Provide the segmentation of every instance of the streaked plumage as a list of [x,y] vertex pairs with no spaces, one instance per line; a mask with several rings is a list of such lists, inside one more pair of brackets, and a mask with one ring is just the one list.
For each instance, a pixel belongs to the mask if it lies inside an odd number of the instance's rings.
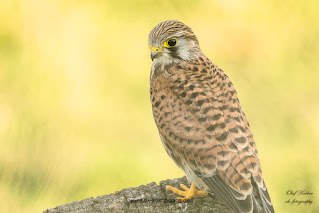
[[[151,46],[157,48],[152,53],[153,62],[151,71],[150,82],[151,99],[154,118],[164,146],[168,154],[185,173],[189,181],[194,182],[199,189],[209,191],[216,195],[235,212],[274,212],[263,177],[257,151],[252,133],[245,115],[240,106],[236,91],[228,76],[218,67],[214,64],[201,52],[197,38],[191,29],[180,21],[168,20],[157,25],[151,32],[149,36],[149,42]],[[167,48],[163,46],[164,42],[172,38],[176,38],[177,42],[176,46]]]

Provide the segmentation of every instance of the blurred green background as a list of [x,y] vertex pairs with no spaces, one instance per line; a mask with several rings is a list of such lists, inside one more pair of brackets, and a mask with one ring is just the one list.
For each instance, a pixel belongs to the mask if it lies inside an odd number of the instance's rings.
[[[180,0],[160,1],[52,0],[0,0],[0,212],[41,212],[48,208],[89,197],[112,193],[118,190],[165,179],[180,177],[184,175],[167,155],[161,143],[152,115],[149,97],[149,75],[151,63],[148,42],[148,34],[157,23],[169,19],[178,19],[191,27],[199,39],[203,52],[229,75],[235,85],[243,108],[251,124],[259,151],[264,175],[276,212],[318,212],[319,176],[318,168],[319,156],[319,41],[319,17],[317,1],[250,1],[246,0],[190,1]],[[287,190],[309,190],[315,194],[311,196],[298,196],[299,200],[311,199],[314,203],[310,205],[289,205],[284,202],[292,197],[286,195]]]

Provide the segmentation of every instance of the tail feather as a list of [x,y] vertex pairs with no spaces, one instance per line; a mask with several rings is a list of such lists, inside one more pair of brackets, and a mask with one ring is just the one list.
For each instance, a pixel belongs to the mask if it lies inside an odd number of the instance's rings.
[[261,202],[262,206],[266,213],[274,213],[274,209],[272,204],[271,201],[268,191],[266,187],[265,182],[263,182],[264,187],[262,188],[257,186],[258,188],[258,192]]

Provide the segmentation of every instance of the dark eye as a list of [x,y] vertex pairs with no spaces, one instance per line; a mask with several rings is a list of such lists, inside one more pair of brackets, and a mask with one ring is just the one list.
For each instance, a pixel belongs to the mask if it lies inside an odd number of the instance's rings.
[[177,42],[176,39],[172,38],[174,39],[167,40],[169,41],[167,42],[170,47],[174,47],[175,46]]

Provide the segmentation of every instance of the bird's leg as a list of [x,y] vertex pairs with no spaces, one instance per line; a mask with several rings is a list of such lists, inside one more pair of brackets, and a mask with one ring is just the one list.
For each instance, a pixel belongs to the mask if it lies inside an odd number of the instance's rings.
[[178,189],[171,186],[166,186],[166,190],[170,190],[174,193],[180,195],[185,197],[177,197],[177,201],[184,202],[188,201],[189,199],[198,197],[199,196],[207,196],[208,194],[208,192],[206,191],[201,191],[197,190],[196,186],[192,181],[191,187],[189,188],[183,184],[180,185],[180,186],[184,191]]

